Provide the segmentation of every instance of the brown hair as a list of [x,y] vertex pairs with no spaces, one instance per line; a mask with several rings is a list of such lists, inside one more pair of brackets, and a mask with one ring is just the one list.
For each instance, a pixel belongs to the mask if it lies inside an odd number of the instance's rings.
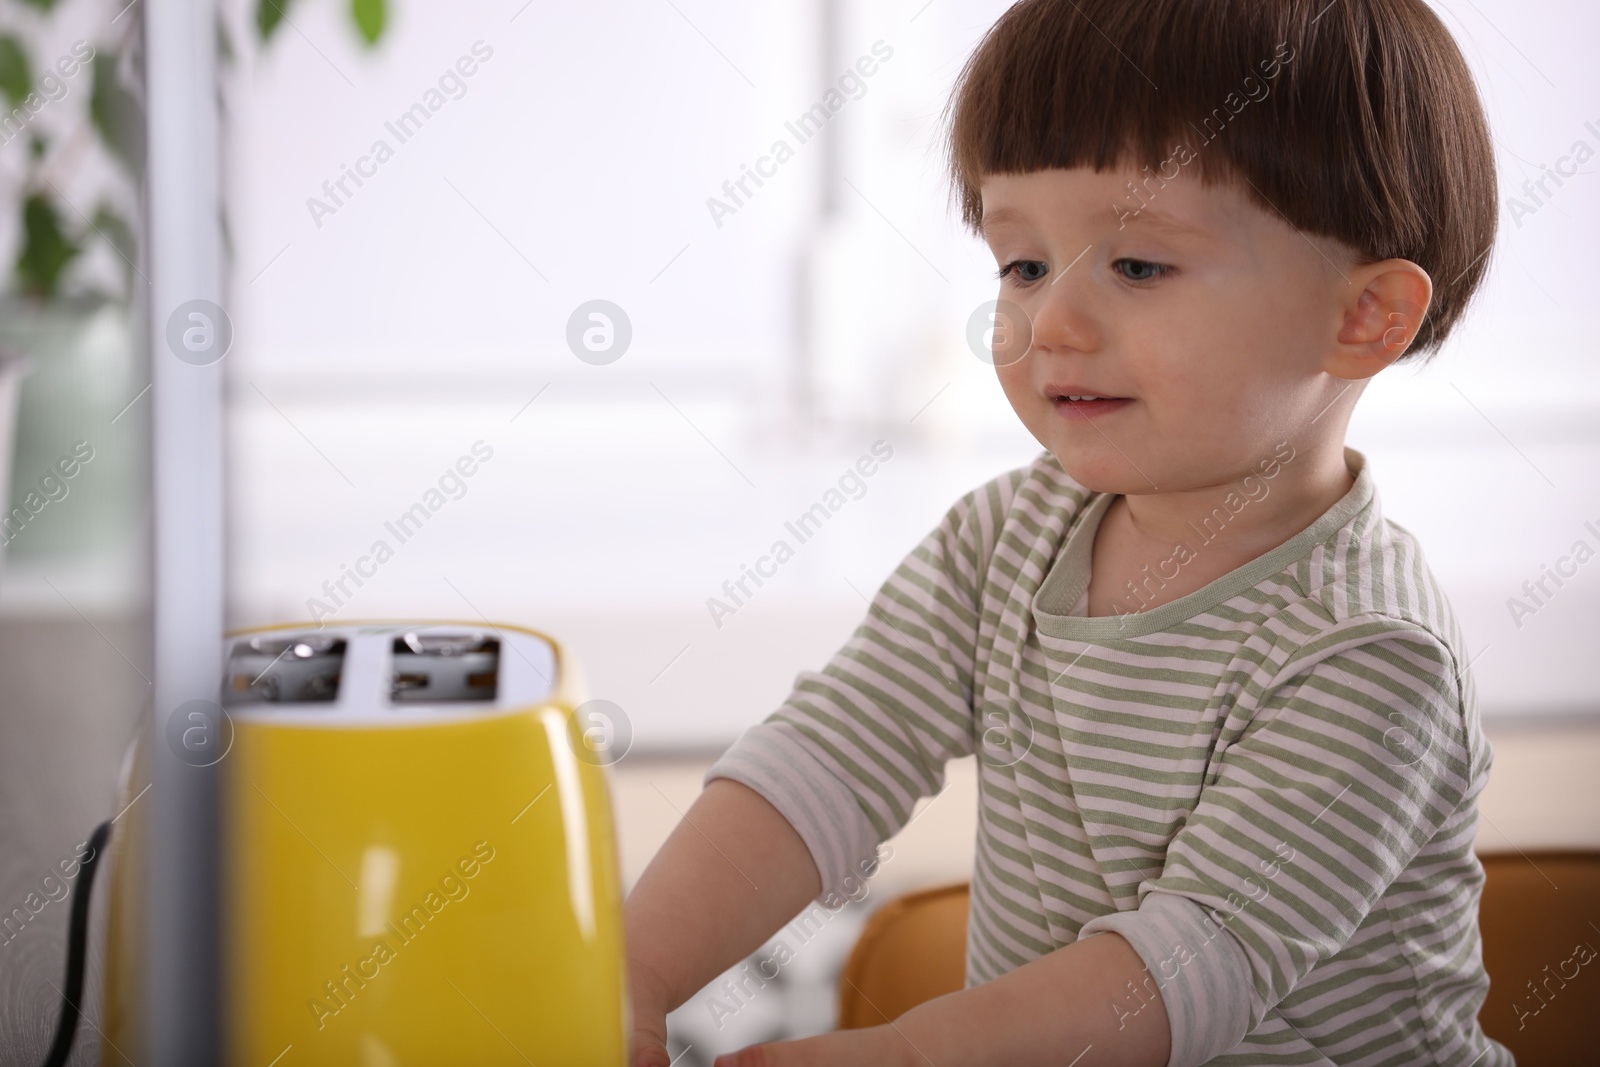
[[1429,273],[1434,285],[1431,307],[1405,359],[1437,350],[1484,277],[1497,226],[1497,183],[1490,133],[1471,74],[1448,31],[1422,0],[1020,0],[993,25],[963,69],[946,110],[952,199],[959,200],[963,223],[976,232],[982,223],[981,182],[984,175],[1089,166],[1100,172],[1130,162],[1146,175],[1128,201],[1137,204],[1175,174],[1174,165],[1193,166],[1204,185],[1233,182],[1259,206],[1305,232],[1337,238],[1368,263],[1389,258],[1410,259]]

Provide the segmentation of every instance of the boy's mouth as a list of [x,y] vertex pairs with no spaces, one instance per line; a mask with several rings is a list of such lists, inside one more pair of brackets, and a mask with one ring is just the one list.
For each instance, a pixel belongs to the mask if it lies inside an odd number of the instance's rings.
[[1131,398],[1108,396],[1075,386],[1046,386],[1045,395],[1059,413],[1068,418],[1090,418],[1119,410],[1131,402]]

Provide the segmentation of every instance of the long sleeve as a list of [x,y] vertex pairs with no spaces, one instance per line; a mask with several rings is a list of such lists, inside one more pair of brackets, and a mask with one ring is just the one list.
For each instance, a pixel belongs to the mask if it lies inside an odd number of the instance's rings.
[[[1460,809],[1469,802],[1474,767],[1458,665],[1443,642],[1421,628],[1383,617],[1354,618],[1294,654],[1262,690],[1241,698],[1254,705],[1249,726],[1217,758],[1192,814],[1170,843],[1161,874],[1140,886],[1137,909],[1101,916],[1082,926],[1080,937],[1111,930],[1125,936],[1144,959],[1165,1000],[1173,1032],[1172,1067],[1202,1063],[1238,1043],[1316,967],[1359,943],[1368,984],[1408,978],[1406,945],[1373,939],[1396,917],[1372,914],[1375,902],[1422,850],[1433,845],[1446,857],[1462,849]],[[1335,1015],[1349,1006],[1330,998],[1323,1011]],[[1374,936],[1362,935],[1371,918]]]
[[917,800],[943,788],[946,761],[974,751],[973,701],[983,579],[1000,519],[1021,472],[1012,472],[963,496],[881,585],[852,636],[820,671],[802,670],[785,702],[761,723],[751,727],[706,773],[705,782],[727,776],[761,792],[795,827],[810,849],[822,877],[822,896],[842,891],[869,866],[876,847],[905,825]]

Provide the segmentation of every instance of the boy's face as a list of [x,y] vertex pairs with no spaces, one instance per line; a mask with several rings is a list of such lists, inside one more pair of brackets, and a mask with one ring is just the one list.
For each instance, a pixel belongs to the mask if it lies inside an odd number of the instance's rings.
[[[1284,440],[1305,452],[1330,433],[1342,441],[1345,406],[1318,418],[1352,383],[1323,370],[1341,329],[1354,254],[1330,239],[1307,236],[1254,204],[1232,186],[1205,187],[1187,171],[1138,200],[1124,183],[1143,177],[1133,170],[1102,172],[1078,168],[988,176],[982,186],[985,238],[1003,270],[998,297],[1021,308],[1027,321],[995,345],[995,362],[1002,387],[1021,420],[1072,477],[1090,489],[1131,495],[1199,489],[1239,479]],[[1056,399],[1061,393],[1112,398],[1087,402]]]

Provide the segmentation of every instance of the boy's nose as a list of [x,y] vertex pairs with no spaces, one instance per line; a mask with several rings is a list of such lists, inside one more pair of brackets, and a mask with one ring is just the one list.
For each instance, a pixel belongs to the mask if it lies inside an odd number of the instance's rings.
[[1102,330],[1098,316],[1092,275],[1085,262],[1080,260],[1070,268],[1038,286],[1038,297],[1027,305],[1031,318],[1032,343],[1034,348],[1049,351],[1067,349],[1090,351],[1098,347]]

